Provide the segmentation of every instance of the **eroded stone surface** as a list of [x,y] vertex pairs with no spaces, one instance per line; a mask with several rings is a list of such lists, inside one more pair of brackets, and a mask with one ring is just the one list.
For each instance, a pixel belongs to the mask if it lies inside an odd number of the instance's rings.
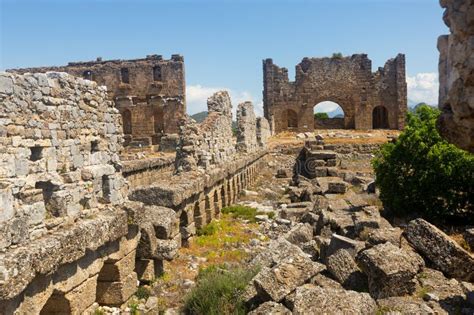
[[466,251],[447,235],[443,232],[433,225],[422,219],[417,219],[410,222],[407,227],[404,234],[411,245],[430,261],[438,268],[449,276],[463,280],[470,281],[474,281],[474,257]]

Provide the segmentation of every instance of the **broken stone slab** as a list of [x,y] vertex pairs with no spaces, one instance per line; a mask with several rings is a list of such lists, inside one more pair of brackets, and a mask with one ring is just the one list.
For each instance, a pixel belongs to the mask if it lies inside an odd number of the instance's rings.
[[444,276],[442,272],[428,268],[424,268],[417,276],[417,278],[423,291],[427,294],[433,295],[435,297],[426,296],[431,300],[438,303],[443,309],[447,310],[451,309],[454,314],[456,311],[456,307],[465,304],[466,298],[466,294],[461,283],[454,279],[449,279]]
[[382,298],[392,296],[397,296],[414,293],[416,289],[416,285],[415,276],[424,265],[423,259],[416,253],[399,248],[390,243],[383,243],[375,246],[369,249],[360,252],[357,257],[357,261],[359,266],[368,277],[370,294],[375,298]]
[[319,258],[320,254],[320,250],[318,242],[316,240],[312,240],[310,241],[305,243],[301,243],[297,245],[302,249],[302,251],[305,253],[313,260],[315,261]]
[[368,282],[367,277],[360,269],[354,259],[352,255],[347,251],[343,249],[340,249],[331,255],[326,259],[326,264],[328,271],[333,277],[339,281],[343,287],[350,290],[361,291],[367,291],[368,287]]
[[250,315],[290,315],[292,314],[290,310],[288,309],[283,305],[272,301],[268,301],[260,305],[259,307],[252,311],[247,314]]
[[291,243],[297,245],[311,241],[313,237],[313,229],[311,225],[303,223],[298,223],[300,224],[295,225],[290,231],[285,234],[285,239],[289,241]]
[[376,302],[372,299],[368,293],[361,293],[354,291],[330,288],[325,288],[309,284],[307,284],[297,288],[291,297],[293,299],[289,303],[292,307],[293,314],[297,315],[316,314],[331,314],[335,313],[340,314],[374,314],[378,308]]
[[426,258],[438,269],[447,275],[454,278],[471,282],[474,282],[474,257],[460,246],[446,234],[433,225],[422,219],[417,219],[409,222],[404,234],[409,243]]
[[340,283],[334,280],[323,274],[324,272],[318,274],[312,278],[311,277],[310,281],[307,283],[322,287],[323,288],[344,289]]
[[253,279],[258,294],[274,301],[279,302],[287,295],[292,292],[295,288],[301,285],[318,273],[326,269],[325,265],[311,261],[308,257],[301,255],[297,255],[293,256],[289,256],[272,268],[261,272]]
[[367,242],[371,245],[383,244],[384,243],[389,242],[393,244],[398,247],[400,247],[401,240],[403,236],[402,235],[403,231],[397,227],[393,227],[389,228],[367,229],[359,233],[359,238],[364,238],[363,235],[366,230],[367,232]]
[[329,245],[326,251],[326,257],[330,256],[339,250],[344,249],[349,253],[351,257],[355,257],[361,250],[365,248],[365,243],[360,241],[354,240],[334,233],[331,238]]
[[326,193],[333,194],[343,194],[347,192],[349,187],[349,184],[341,180],[342,181],[334,181],[328,182],[328,188],[326,192]]
[[272,267],[274,266],[287,257],[305,255],[301,249],[297,246],[289,242],[283,238],[279,238],[276,240],[272,240],[266,249],[253,258],[250,263],[254,266],[265,267]]

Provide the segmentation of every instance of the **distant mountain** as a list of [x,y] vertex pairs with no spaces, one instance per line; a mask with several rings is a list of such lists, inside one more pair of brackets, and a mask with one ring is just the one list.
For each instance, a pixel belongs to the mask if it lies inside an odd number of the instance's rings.
[[205,120],[205,119],[208,115],[208,113],[207,111],[204,111],[191,115],[191,119],[192,117],[196,122],[200,123]]

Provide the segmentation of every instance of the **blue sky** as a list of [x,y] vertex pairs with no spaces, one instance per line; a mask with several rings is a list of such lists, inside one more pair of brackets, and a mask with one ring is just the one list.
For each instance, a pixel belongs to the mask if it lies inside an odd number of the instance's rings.
[[98,55],[106,59],[143,57],[148,54],[162,54],[166,59],[176,52],[185,57],[188,103],[188,113],[194,113],[206,108],[205,100],[214,90],[227,89],[231,91],[234,106],[248,98],[261,106],[262,84],[262,58],[272,58],[276,64],[289,68],[290,79],[294,78],[294,67],[305,56],[327,56],[337,51],[349,56],[354,53],[367,53],[372,60],[374,71],[399,52],[406,53],[410,102],[426,101],[435,105],[437,98],[437,76],[438,54],[436,47],[437,37],[449,31],[442,21],[442,11],[437,0],[236,0],[186,0],[163,1],[123,0],[1,0],[0,69],[35,66],[62,65],[70,61],[94,60]]

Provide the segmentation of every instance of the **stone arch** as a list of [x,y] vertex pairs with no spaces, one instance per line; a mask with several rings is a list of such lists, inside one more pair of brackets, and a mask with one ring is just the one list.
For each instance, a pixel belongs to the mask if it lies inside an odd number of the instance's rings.
[[389,128],[388,115],[388,111],[385,106],[375,106],[372,112],[372,125],[373,129],[387,129]]
[[184,209],[181,211],[180,218],[180,225],[181,227],[185,227],[189,225],[188,215],[186,209]]
[[163,107],[161,106],[154,106],[153,109],[153,115],[154,133],[157,134],[162,133],[164,129],[164,114]]
[[72,313],[70,302],[68,301],[63,293],[55,291],[53,293],[46,302],[40,312],[40,315],[68,315]]
[[123,130],[124,134],[132,134],[132,114],[130,110],[129,109],[125,109],[121,114],[122,114]]
[[211,204],[211,200],[210,193],[205,196],[205,204],[206,220],[207,224],[208,222],[209,224],[213,217],[213,209]]
[[213,198],[214,208],[214,213],[217,215],[219,213],[221,206],[220,207],[219,203],[218,188],[214,190]]
[[[345,118],[346,116],[343,106],[336,102],[332,101],[323,101],[315,104],[313,108],[314,122],[314,129],[344,129],[346,126]],[[326,114],[325,117],[318,117],[319,114]]]
[[233,198],[232,195],[233,191],[232,187],[233,185],[232,180],[229,180],[227,183],[227,205],[233,204],[232,203]]
[[220,190],[221,195],[221,199],[222,207],[228,206],[227,205],[227,201],[226,197],[225,188],[223,184],[221,187],[221,192]]
[[287,123],[287,127],[289,130],[298,128],[298,117],[297,112],[291,109],[287,109],[285,112],[285,116],[287,116],[283,118],[286,119]]

